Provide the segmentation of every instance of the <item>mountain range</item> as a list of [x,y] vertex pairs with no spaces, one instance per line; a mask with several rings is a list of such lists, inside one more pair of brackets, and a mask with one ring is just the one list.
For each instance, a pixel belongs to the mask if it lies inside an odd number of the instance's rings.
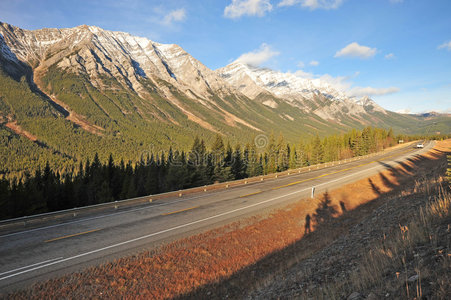
[[3,153],[10,153],[12,139],[15,146],[48,153],[63,161],[69,159],[78,160],[98,152],[104,156],[112,153],[121,158],[135,159],[145,152],[173,147],[185,149],[190,146],[195,134],[210,142],[218,132],[229,142],[249,142],[259,134],[281,133],[290,142],[316,135],[324,136],[366,126],[391,127],[398,133],[426,133],[430,131],[451,132],[450,117],[440,115],[427,118],[418,116],[398,114],[384,109],[368,97],[354,98],[318,79],[307,79],[292,73],[284,73],[264,68],[257,68],[236,61],[218,70],[211,70],[176,44],[161,44],[145,38],[85,25],[73,28],[26,30],[0,22],[0,141]]

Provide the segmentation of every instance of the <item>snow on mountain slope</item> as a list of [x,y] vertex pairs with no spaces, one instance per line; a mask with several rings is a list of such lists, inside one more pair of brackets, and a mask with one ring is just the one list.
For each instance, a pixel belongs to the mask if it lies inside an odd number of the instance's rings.
[[[0,22],[0,56],[16,63],[20,61],[27,63],[33,68],[35,82],[44,75],[48,69],[55,66],[64,72],[71,72],[87,77],[94,86],[101,90],[108,87],[104,84],[105,78],[113,77],[125,88],[134,91],[143,99],[150,99],[148,81],[166,99],[202,126],[206,126],[202,118],[181,103],[175,94],[180,93],[217,112],[226,119],[230,119],[229,115],[215,103],[214,97],[225,99],[230,95],[241,99],[244,95],[251,99],[255,99],[261,96],[261,103],[272,109],[278,115],[277,109],[282,100],[304,113],[313,113],[323,119],[341,122],[348,118],[364,120],[367,114],[376,112],[387,113],[369,98],[363,98],[357,101],[347,96],[345,92],[336,89],[325,81],[307,78],[297,73],[284,73],[271,70],[253,67],[237,62],[215,71],[211,70],[193,57],[178,45],[157,43],[146,38],[134,36],[128,33],[105,30],[98,27],[84,25],[72,28],[55,29],[25,30]],[[240,123],[253,128],[239,117],[232,117]],[[237,107],[233,103],[226,106]]]
[[384,109],[380,106],[373,100],[370,98],[366,96],[365,96],[360,99],[356,101],[357,104],[362,106],[374,112],[381,112],[385,114],[387,113],[385,109]]
[[177,45],[167,45],[154,42],[146,38],[133,36],[127,33],[104,30],[97,27],[84,25],[73,28],[57,29],[25,30],[0,22],[0,33],[11,52],[15,54],[18,59],[33,65],[39,64],[43,68],[58,62],[58,67],[80,73],[87,73],[94,83],[99,75],[109,74],[139,93],[145,92],[137,79],[142,78],[154,79],[158,78],[168,82],[183,91],[193,96],[204,98],[208,97],[215,92],[230,92],[230,87],[213,71],[209,69]]
[[318,78],[314,79],[307,78],[295,73],[284,73],[264,68],[257,68],[238,62],[233,62],[227,66],[217,70],[218,74],[241,92],[250,98],[254,98],[263,93],[268,93],[278,98],[286,101],[302,110],[309,112],[313,112],[322,118],[327,119],[339,119],[344,115],[363,115],[367,113],[369,109],[380,112],[385,113],[385,110],[379,106],[372,100],[367,97],[357,100],[347,96],[344,91],[340,91]]

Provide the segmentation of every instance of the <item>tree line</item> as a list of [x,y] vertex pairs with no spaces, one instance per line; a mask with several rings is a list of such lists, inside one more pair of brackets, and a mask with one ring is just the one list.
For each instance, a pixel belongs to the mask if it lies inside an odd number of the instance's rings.
[[0,179],[0,215],[2,219],[102,203],[216,183],[279,172],[291,169],[373,153],[395,144],[400,138],[407,142],[410,137],[404,136],[395,137],[392,130],[369,127],[360,130],[353,130],[343,135],[334,135],[321,139],[317,136],[308,141],[302,140],[296,145],[288,144],[281,134],[277,137],[261,135],[257,136],[252,143],[247,143],[244,147],[237,143],[233,148],[229,142],[225,143],[221,135],[217,135],[208,150],[203,139],[196,137],[189,152],[170,149],[166,152],[152,153],[142,153],[140,161],[134,163],[130,161],[126,163],[122,160],[116,163],[111,153],[107,162],[102,162],[96,153],[94,158],[62,173],[51,168],[48,161],[44,169],[37,169],[33,175],[27,173],[20,179]]

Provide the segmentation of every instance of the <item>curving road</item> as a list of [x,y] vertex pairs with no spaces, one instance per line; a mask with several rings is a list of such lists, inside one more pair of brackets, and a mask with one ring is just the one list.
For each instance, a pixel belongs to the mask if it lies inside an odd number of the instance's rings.
[[411,145],[355,161],[298,174],[286,176],[231,188],[159,200],[147,204],[120,209],[110,213],[104,212],[93,213],[88,217],[78,217],[59,223],[54,221],[16,230],[0,230],[0,292],[7,292],[26,287],[35,282],[81,270],[88,266],[97,265],[119,257],[136,253],[182,237],[201,232],[249,216],[258,214],[301,199],[308,201],[314,187],[317,194],[372,175],[409,158],[413,157],[432,148],[434,143],[426,143],[424,149],[417,149]]

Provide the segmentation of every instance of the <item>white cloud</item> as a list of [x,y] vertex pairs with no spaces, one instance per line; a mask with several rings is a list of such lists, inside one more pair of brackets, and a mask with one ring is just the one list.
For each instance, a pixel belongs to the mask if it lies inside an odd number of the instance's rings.
[[400,89],[396,87],[381,88],[367,87],[360,87],[354,85],[353,79],[359,76],[360,72],[358,71],[351,75],[345,76],[338,76],[334,77],[329,74],[325,74],[321,75],[317,74],[309,73],[302,70],[298,70],[293,74],[301,78],[310,79],[315,85],[322,86],[326,84],[338,91],[345,93],[349,97],[377,96],[391,94],[398,92]]
[[399,91],[399,88],[395,87],[383,88],[363,87],[354,87],[347,91],[349,95],[357,97],[366,96],[383,95],[395,93]]
[[396,56],[392,53],[390,53],[384,56],[384,58],[388,60],[396,58],[394,57]]
[[301,67],[301,69],[305,67],[305,66],[304,62],[300,61],[299,61],[297,65],[300,69]]
[[337,52],[336,53],[334,57],[358,57],[363,59],[367,59],[372,57],[376,54],[377,50],[376,48],[372,48],[365,46],[359,45],[358,43],[354,42],[353,42]]
[[163,22],[164,24],[169,25],[173,23],[174,22],[180,22],[185,20],[186,18],[186,12],[184,8],[180,8],[182,9],[179,9],[171,11],[164,17]]
[[302,70],[299,70],[293,73],[293,74],[298,77],[302,78],[311,79],[312,79],[316,76],[312,73],[309,73]]
[[352,82],[350,80],[351,76],[340,76],[334,77],[328,74],[324,74],[326,75],[323,75],[318,78],[321,82],[325,82],[337,90],[345,92],[347,90],[352,86]]
[[259,49],[246,53],[243,54],[235,61],[244,63],[249,65],[258,67],[259,66],[270,59],[271,58],[280,54],[278,51],[272,50],[270,46],[264,43],[260,46],[260,48]]
[[396,113],[403,114],[411,114],[412,112],[411,110],[407,108],[408,109],[402,109],[395,111]]
[[442,44],[443,45],[438,46],[438,49],[446,49],[450,51],[451,51],[451,41],[449,41]]
[[299,4],[303,7],[308,8],[312,10],[319,9],[336,9],[345,1],[343,0],[283,0],[277,5],[280,7],[289,6],[293,6]]
[[312,66],[318,66],[319,64],[319,62],[315,60],[311,60],[313,61],[310,61],[309,65]]
[[232,3],[225,7],[224,12],[224,16],[228,18],[238,18],[244,15],[254,16],[258,16],[260,17],[264,16],[266,12],[272,11],[272,6],[269,0],[232,0]]

